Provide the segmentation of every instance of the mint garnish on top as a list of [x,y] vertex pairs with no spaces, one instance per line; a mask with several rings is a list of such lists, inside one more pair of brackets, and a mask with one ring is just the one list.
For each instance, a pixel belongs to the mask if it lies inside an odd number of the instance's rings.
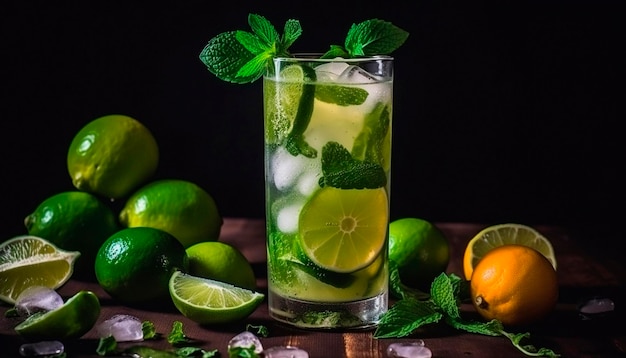
[[[263,75],[274,57],[290,57],[289,47],[302,35],[302,29],[298,20],[291,19],[286,21],[282,36],[265,17],[255,14],[249,14],[248,19],[252,32],[240,30],[221,33],[209,40],[199,56],[209,71],[222,80],[241,84],[254,82]],[[337,57],[350,58],[362,56],[381,55],[389,54],[401,46],[410,34],[389,22],[377,19],[371,19],[352,25],[348,32],[343,46],[334,44],[321,58],[332,58]]]

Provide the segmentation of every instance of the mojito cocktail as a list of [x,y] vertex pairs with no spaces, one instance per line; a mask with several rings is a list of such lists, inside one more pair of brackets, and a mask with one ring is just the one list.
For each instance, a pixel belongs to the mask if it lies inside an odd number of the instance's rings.
[[264,78],[265,164],[268,272],[269,310],[274,318],[300,327],[333,328],[369,327],[375,325],[387,308],[387,287],[388,283],[387,246],[389,213],[393,67],[393,58],[385,56],[344,59],[321,59],[317,56],[302,55],[276,59]]

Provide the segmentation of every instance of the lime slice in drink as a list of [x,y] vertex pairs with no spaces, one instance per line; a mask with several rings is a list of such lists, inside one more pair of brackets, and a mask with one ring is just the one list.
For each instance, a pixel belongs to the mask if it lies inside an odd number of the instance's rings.
[[278,82],[269,80],[264,81],[265,131],[266,143],[270,144],[281,143],[291,131],[298,109],[302,94],[305,75],[301,66],[297,65],[291,65],[286,67],[278,74]]
[[55,289],[61,286],[72,276],[76,259],[80,256],[80,252],[62,250],[46,240],[37,236],[25,235],[12,238],[0,244],[0,300],[13,304],[21,292],[32,286],[42,286]]
[[69,299],[60,307],[51,311],[36,313],[30,316],[24,321],[15,327],[15,331],[23,337],[31,341],[54,340],[74,339],[79,338],[89,331],[95,324],[100,314],[100,302],[96,295],[90,291],[80,291]]
[[260,305],[264,298],[262,293],[242,288],[223,282],[190,275],[177,270],[172,275],[169,282],[169,289],[174,305],[183,315],[196,322],[203,324],[211,324],[232,322],[246,318]]
[[507,223],[490,226],[483,229],[470,240],[467,245],[464,254],[463,262],[464,274],[466,279],[470,279],[474,268],[477,264],[488,252],[497,247],[508,244],[517,244],[530,247],[542,253],[550,262],[556,270],[557,264],[555,253],[549,240],[535,229],[526,225],[513,223]]
[[299,232],[302,248],[309,259],[314,263],[322,268],[333,272],[346,273],[354,272],[371,264],[376,258],[384,246],[388,223],[388,199],[384,188],[370,189],[352,189],[344,190],[331,187],[324,187],[316,192],[312,198],[304,205],[299,217]]

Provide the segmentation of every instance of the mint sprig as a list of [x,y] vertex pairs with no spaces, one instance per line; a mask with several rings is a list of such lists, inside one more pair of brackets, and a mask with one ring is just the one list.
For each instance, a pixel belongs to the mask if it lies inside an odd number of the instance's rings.
[[[282,36],[265,17],[255,14],[248,14],[248,23],[252,32],[240,30],[221,33],[209,40],[201,52],[199,57],[210,72],[223,81],[241,84],[254,82],[262,76],[270,65],[273,58],[291,56],[289,49],[302,33],[302,29],[298,20],[290,19],[285,22]],[[343,46],[337,45],[331,45],[329,50],[321,58],[329,58],[340,57],[349,58],[371,55],[385,55],[394,51],[403,44],[409,33],[388,22],[377,19],[371,19],[357,24],[353,24],[349,30]]]
[[398,275],[390,275],[390,285],[394,286],[393,293],[403,298],[396,302],[382,317],[374,334],[374,338],[401,338],[409,335],[418,328],[426,324],[436,323],[442,321],[454,328],[473,333],[491,336],[503,336],[509,339],[516,348],[527,356],[540,357],[559,357],[560,355],[547,348],[537,348],[530,344],[522,344],[522,341],[530,337],[530,333],[514,333],[506,332],[501,322],[495,319],[487,322],[468,321],[462,318],[460,314],[459,306],[463,298],[467,282],[455,275],[442,273],[432,282],[429,299],[418,299],[413,295],[398,292],[402,287]]

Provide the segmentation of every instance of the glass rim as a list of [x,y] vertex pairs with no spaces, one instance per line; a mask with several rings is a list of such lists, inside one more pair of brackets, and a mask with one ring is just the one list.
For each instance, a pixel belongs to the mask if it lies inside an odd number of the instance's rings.
[[381,60],[390,61],[395,59],[389,55],[372,55],[350,58],[343,58],[339,57],[322,59],[321,57],[325,53],[309,52],[304,52],[302,53],[294,53],[287,56],[280,56],[273,59],[276,62],[287,62],[291,61],[296,62],[318,62],[323,63],[336,62],[355,63],[367,61],[374,61]]

